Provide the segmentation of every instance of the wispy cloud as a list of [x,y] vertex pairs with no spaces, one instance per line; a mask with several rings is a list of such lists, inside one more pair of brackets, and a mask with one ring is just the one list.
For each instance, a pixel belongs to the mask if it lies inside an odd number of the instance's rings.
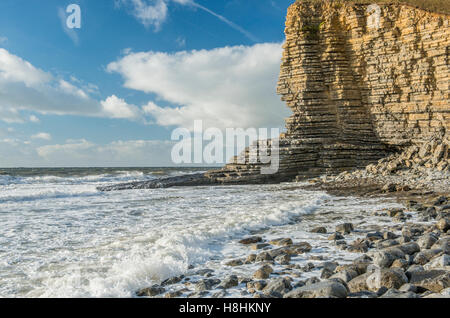
[[121,6],[130,7],[131,9],[131,13],[139,22],[143,24],[146,28],[153,27],[156,33],[160,30],[162,25],[166,19],[168,14],[167,0],[115,0],[115,8],[120,8]]
[[188,5],[190,5],[206,12],[212,15],[220,20],[229,26],[242,34],[252,41],[254,42],[258,42],[258,39],[253,35],[240,26],[221,15],[191,0],[175,0],[173,1],[179,2],[183,2]]
[[51,135],[48,133],[43,132],[36,134],[30,137],[33,139],[50,140],[52,139]]
[[8,38],[4,36],[0,36],[0,45],[1,45],[5,44],[8,40]]
[[252,34],[240,26],[223,16],[200,4],[192,0],[115,0],[115,7],[120,7],[123,5],[131,7],[131,12],[136,19],[146,27],[152,26],[156,32],[160,30],[162,25],[168,17],[168,7],[170,2],[185,6],[190,6],[201,10],[217,18],[229,26],[242,34],[255,43],[259,40]]

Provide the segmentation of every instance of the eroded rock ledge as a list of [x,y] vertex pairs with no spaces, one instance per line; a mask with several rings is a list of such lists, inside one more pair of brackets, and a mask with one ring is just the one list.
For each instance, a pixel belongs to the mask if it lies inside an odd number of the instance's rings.
[[[381,12],[379,25],[371,23],[371,12],[366,4],[325,0],[321,1],[298,1],[288,8],[285,33],[286,37],[277,92],[294,113],[286,121],[287,132],[281,135],[279,140],[280,166],[279,173],[272,175],[260,174],[261,164],[236,164],[236,158],[222,169],[209,172],[194,178],[199,184],[271,183],[309,178],[325,174],[334,175],[342,172],[364,167],[405,148],[415,144],[419,149],[425,146],[431,137],[443,140],[447,138],[450,125],[450,68],[449,64],[450,44],[450,15],[433,13],[403,4],[380,4]],[[193,185],[191,177],[165,180],[163,185]],[[443,154],[441,168],[448,171],[449,153],[447,148]],[[146,187],[161,187],[157,182],[149,182]],[[128,185],[138,189],[145,184]],[[248,159],[248,150],[243,155]]]

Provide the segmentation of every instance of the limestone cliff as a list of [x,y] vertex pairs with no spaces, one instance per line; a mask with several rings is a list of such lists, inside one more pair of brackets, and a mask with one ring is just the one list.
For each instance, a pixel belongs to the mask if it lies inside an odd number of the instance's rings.
[[[286,120],[287,133],[279,137],[279,172],[271,175],[260,174],[262,163],[249,163],[249,148],[242,155],[247,162],[238,164],[236,159],[222,169],[206,173],[191,180],[168,180],[154,184],[145,184],[141,187],[160,187],[189,184],[204,185],[222,183],[267,183],[294,180],[326,174],[336,174],[343,171],[366,167],[370,170],[374,170],[374,163],[396,151],[404,150],[405,154],[385,170],[389,172],[397,171],[401,166],[410,167],[415,164],[441,170],[449,170],[450,88],[450,32],[449,15],[430,12],[404,4],[390,4],[380,3],[378,7],[347,1],[312,0],[295,2],[288,10],[285,30],[286,38],[279,79],[278,92],[292,111],[292,116]],[[140,185],[133,184],[122,188],[135,188]]]
[[429,12],[404,4],[380,4],[378,8],[365,4],[357,4],[346,1],[324,1],[298,1],[288,8],[285,33],[286,37],[278,87],[278,92],[294,114],[286,121],[287,133],[280,137],[280,172],[275,176],[260,176],[258,164],[229,164],[223,170],[213,172],[208,175],[220,182],[284,180],[295,176],[306,177],[326,173],[333,173],[365,166],[385,156],[389,152],[409,145],[426,143],[431,137],[441,139],[448,137],[450,125],[450,66],[449,62],[450,46],[450,28],[448,15]]

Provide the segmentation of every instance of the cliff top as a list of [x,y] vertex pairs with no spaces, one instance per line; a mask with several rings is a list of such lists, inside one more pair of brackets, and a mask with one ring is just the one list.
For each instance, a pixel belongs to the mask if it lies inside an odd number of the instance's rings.
[[347,3],[364,4],[382,3],[383,4],[402,4],[416,7],[425,10],[450,15],[450,1],[448,0],[388,0],[295,0],[298,2],[304,1],[307,2],[316,2],[321,1],[338,2],[338,1]]

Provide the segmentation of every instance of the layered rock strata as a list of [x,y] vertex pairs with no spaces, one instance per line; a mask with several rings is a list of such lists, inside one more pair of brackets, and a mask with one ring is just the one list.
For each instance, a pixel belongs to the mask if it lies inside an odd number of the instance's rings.
[[297,1],[288,9],[285,32],[286,36],[277,92],[293,113],[286,121],[287,132],[281,135],[279,141],[279,171],[275,174],[267,175],[261,174],[262,163],[250,163],[249,148],[242,155],[247,159],[238,163],[236,159],[222,169],[209,172],[203,176],[213,183],[265,183],[307,178],[324,174],[333,174],[364,167],[405,147],[415,145],[419,148],[423,147],[431,137],[439,139],[448,138],[450,125],[450,22],[449,15],[433,13],[403,4],[381,4],[376,7],[366,4],[355,4],[348,1]]

